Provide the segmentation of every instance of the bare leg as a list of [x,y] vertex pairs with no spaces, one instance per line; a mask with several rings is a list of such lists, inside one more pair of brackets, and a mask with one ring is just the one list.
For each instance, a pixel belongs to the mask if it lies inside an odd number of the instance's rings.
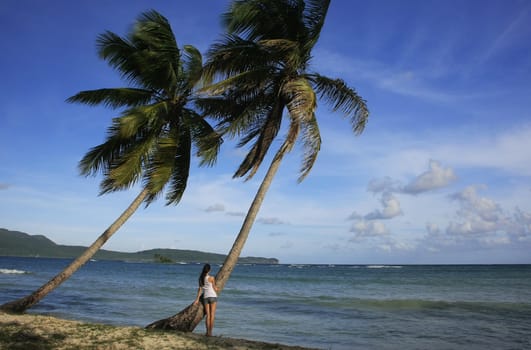
[[210,304],[210,308],[209,316],[206,316],[210,318],[210,322],[209,323],[210,327],[209,332],[210,336],[212,335],[213,327],[214,327],[215,315],[216,311],[217,303],[212,303],[214,304]]
[[211,334],[209,334],[210,324],[210,304],[206,303],[204,304],[205,308],[205,312],[206,314],[205,318],[206,334],[207,336]]

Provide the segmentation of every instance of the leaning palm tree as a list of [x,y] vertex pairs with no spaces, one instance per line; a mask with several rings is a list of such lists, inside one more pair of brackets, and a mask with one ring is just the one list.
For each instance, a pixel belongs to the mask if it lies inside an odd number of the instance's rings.
[[[287,120],[287,132],[268,169],[245,218],[240,231],[225,261],[216,278],[217,287],[222,290],[236,264],[266,194],[285,154],[291,151],[298,140],[302,145],[304,153],[298,181],[302,181],[313,167],[321,146],[321,140],[316,116],[317,94],[325,101],[331,103],[333,110],[342,112],[350,121],[354,133],[359,134],[364,130],[369,114],[365,101],[341,80],[328,78],[310,70],[312,50],[317,42],[329,7],[330,0],[235,0],[223,18],[227,33],[224,39],[210,48],[204,69],[207,78],[218,80],[208,88],[215,97],[202,101],[200,105],[206,113],[218,119],[221,133],[234,137],[240,137],[239,147],[250,145],[250,150],[233,176],[253,178],[281,129],[282,121]],[[191,332],[203,317],[202,308],[191,305],[178,314],[151,324],[148,328],[168,328]]]
[[149,205],[166,189],[166,204],[177,204],[183,195],[188,179],[192,152],[195,147],[202,165],[211,165],[215,160],[221,140],[204,118],[189,106],[193,101],[196,87],[202,76],[202,56],[193,46],[184,46],[183,53],[179,50],[171,28],[166,18],[154,11],[142,13],[128,37],[123,38],[111,32],[100,35],[97,42],[100,56],[114,68],[118,70],[131,87],[83,91],[71,97],[66,101],[84,103],[90,105],[103,105],[114,108],[123,108],[121,115],[113,120],[105,142],[91,149],[79,163],[80,173],[87,176],[102,173],[101,194],[127,189],[142,180],[141,192],[114,223],[81,255],[64,270],[29,296],[0,306],[3,311],[22,312],[39,301],[87,262],[136,210],[143,203]]

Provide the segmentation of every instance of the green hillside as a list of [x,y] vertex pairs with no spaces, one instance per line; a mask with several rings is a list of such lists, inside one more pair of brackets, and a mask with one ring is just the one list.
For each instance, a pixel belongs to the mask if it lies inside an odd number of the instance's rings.
[[[59,245],[42,235],[30,235],[24,232],[12,231],[5,229],[0,229],[0,256],[39,257],[64,258],[74,258],[80,255],[87,248],[80,246],[73,246]],[[169,249],[154,249],[130,253],[111,251],[102,249],[95,254],[94,259],[107,260],[117,260],[147,262],[162,262],[167,263],[176,262],[195,263],[193,262],[210,263],[223,263],[226,255],[198,251]],[[247,264],[278,264],[278,259],[273,258],[251,257],[241,257],[238,263]]]

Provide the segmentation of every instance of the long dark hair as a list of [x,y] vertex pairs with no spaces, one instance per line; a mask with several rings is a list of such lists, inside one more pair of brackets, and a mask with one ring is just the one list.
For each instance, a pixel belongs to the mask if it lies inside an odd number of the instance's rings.
[[199,286],[202,287],[203,287],[205,283],[204,280],[206,276],[211,269],[211,268],[210,264],[205,264],[202,271],[200,276],[199,279]]

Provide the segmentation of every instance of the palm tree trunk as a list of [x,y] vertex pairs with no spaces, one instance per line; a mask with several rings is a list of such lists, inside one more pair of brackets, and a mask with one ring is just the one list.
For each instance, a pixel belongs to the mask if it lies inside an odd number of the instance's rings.
[[0,306],[0,310],[13,313],[22,313],[40,301],[49,293],[70,277],[75,272],[89,260],[105,243],[129,218],[138,208],[148,194],[148,190],[144,189],[135,199],[124,212],[120,215],[118,219],[111,224],[103,234],[76,259],[66,268],[37,290],[30,295],[14,301],[6,303]]
[[[220,294],[224,286],[237,263],[239,257],[261,206],[267,192],[289,146],[287,140],[278,151],[273,159],[265,176],[257,192],[246,216],[239,233],[231,249],[224,262],[222,267],[216,276],[216,285]],[[156,321],[146,326],[149,329],[168,329],[186,332],[192,332],[201,321],[204,316],[204,308],[199,305],[195,305],[191,304],[180,312],[170,317]]]

